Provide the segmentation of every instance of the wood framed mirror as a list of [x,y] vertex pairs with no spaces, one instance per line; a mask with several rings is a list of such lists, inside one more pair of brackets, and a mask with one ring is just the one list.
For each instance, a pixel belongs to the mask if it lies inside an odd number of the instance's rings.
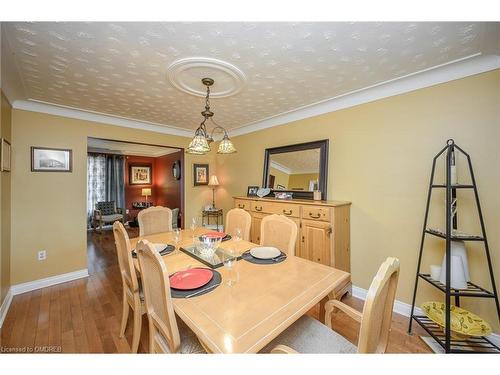
[[293,199],[313,199],[313,191],[317,190],[321,191],[322,200],[327,200],[328,155],[329,147],[329,139],[309,142],[265,149],[265,151],[262,186],[270,188],[273,196],[275,192],[293,192]]

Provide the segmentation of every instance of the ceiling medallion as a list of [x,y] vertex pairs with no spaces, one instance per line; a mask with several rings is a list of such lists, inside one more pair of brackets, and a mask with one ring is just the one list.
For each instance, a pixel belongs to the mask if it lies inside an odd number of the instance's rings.
[[174,61],[167,69],[167,76],[172,85],[178,89],[189,94],[203,97],[206,93],[205,87],[199,84],[203,78],[208,77],[217,82],[217,86],[212,89],[211,94],[211,98],[219,98],[231,96],[236,94],[242,90],[246,84],[247,79],[244,73],[236,66],[228,62],[214,58],[200,57],[190,57]]
[[[214,80],[211,78],[202,78],[201,81],[204,86],[206,86],[206,103],[205,108],[201,113],[204,119],[196,130],[195,134],[186,151],[187,153],[203,155],[211,151],[210,143],[214,141],[213,134],[217,131],[223,133],[223,138],[219,144],[217,153],[222,154],[228,154],[235,153],[236,150],[232,142],[229,138],[226,129],[216,123],[213,118],[214,114],[210,108],[210,93],[211,95],[210,87],[214,84]],[[209,135],[206,126],[206,122],[210,120],[215,126]]]

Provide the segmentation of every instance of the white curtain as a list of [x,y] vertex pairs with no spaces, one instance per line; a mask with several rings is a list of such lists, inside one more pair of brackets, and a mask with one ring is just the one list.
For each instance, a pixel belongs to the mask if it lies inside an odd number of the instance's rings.
[[87,185],[88,189],[87,196],[87,213],[88,225],[91,222],[93,211],[97,202],[106,200],[106,158],[104,155],[88,154],[87,164],[88,178]]

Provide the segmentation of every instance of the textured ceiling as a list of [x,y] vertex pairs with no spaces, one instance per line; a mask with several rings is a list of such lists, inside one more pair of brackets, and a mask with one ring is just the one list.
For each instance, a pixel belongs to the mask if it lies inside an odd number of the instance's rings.
[[216,120],[229,130],[323,100],[478,53],[484,36],[484,25],[479,23],[136,23],[61,23],[6,23],[4,31],[23,83],[26,98],[188,129],[194,129],[200,122],[203,99],[183,92],[173,87],[166,77],[167,67],[178,59],[195,56],[210,57],[224,60],[238,67],[247,77],[247,85],[235,96],[211,100]]
[[124,142],[94,138],[88,137],[88,151],[93,152],[98,152],[115,154],[141,156],[157,157],[180,151],[178,150],[180,149],[155,146],[135,143]]
[[318,149],[299,151],[289,152],[277,154],[272,154],[270,159],[272,163],[276,163],[290,171],[291,172],[287,174],[314,173],[319,173],[319,147]]

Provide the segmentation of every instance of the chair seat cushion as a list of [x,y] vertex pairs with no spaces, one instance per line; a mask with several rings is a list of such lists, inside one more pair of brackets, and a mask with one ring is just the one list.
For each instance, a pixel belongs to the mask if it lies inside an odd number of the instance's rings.
[[122,220],[123,216],[122,214],[113,214],[111,215],[102,215],[102,220],[105,222],[113,222],[118,220]]
[[304,315],[281,334],[277,337],[260,352],[265,353],[270,353],[272,349],[281,344],[289,347],[301,353],[313,354],[332,353],[356,353],[358,348],[342,336],[337,333],[315,319],[308,316]]
[[[200,343],[197,337],[194,333],[181,319],[176,316],[177,324],[179,332],[180,338],[180,348],[178,354],[205,354],[206,352]],[[169,347],[161,335],[158,335],[158,338],[161,344],[164,348],[165,352],[170,352]]]

